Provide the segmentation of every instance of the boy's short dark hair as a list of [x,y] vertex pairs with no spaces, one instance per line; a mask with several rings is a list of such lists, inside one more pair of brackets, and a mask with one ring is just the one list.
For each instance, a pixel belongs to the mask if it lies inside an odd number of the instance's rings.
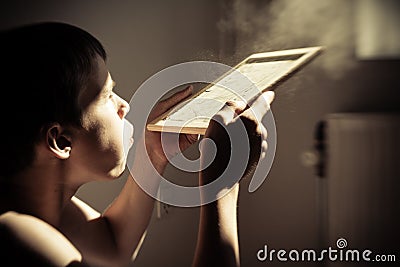
[[0,63],[1,75],[0,84],[2,99],[0,106],[1,137],[0,142],[1,163],[0,177],[11,177],[31,164],[34,157],[34,146],[42,135],[42,128],[56,122],[62,125],[80,126],[81,112],[78,102],[79,93],[84,89],[95,66],[95,60],[98,55],[106,61],[106,53],[100,42],[87,32],[79,28],[65,23],[45,22],[20,27],[0,32]]

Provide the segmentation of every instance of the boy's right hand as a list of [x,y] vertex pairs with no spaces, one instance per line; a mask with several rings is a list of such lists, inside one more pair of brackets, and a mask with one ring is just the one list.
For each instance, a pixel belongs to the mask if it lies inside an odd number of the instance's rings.
[[[213,117],[205,134],[204,138],[208,138],[212,140],[217,148],[216,153],[211,152],[215,147],[211,146],[209,142],[205,142],[201,147],[202,164],[206,164],[215,155],[213,162],[201,172],[201,183],[206,184],[219,178],[224,172],[229,163],[233,166],[245,166],[245,168],[237,171],[244,174],[238,180],[250,174],[256,165],[260,156],[264,156],[267,148],[267,131],[262,122],[263,117],[266,115],[274,98],[274,93],[271,91],[267,91],[256,98],[247,105],[243,102],[227,102],[221,110]],[[244,147],[246,141],[248,146]],[[247,160],[245,163],[239,161]],[[238,162],[228,162],[233,160]],[[232,176],[228,179],[234,179]]]

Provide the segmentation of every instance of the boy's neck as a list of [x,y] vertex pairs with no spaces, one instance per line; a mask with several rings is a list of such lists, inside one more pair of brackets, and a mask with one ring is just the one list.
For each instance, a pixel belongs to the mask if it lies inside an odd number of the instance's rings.
[[43,220],[55,227],[58,227],[63,209],[75,193],[78,187],[72,188],[67,185],[62,177],[62,172],[54,169],[31,168],[22,172],[11,179],[0,181],[0,214],[10,211],[31,215]]

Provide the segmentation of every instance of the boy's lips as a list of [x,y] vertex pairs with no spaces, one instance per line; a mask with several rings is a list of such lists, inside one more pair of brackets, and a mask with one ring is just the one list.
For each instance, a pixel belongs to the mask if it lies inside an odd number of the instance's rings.
[[127,136],[124,139],[128,141],[128,145],[127,143],[128,149],[133,145],[134,141],[133,135],[134,133],[134,128],[133,126],[128,120],[124,119],[124,136]]
[[131,146],[132,146],[134,142],[134,138],[132,137],[131,136],[130,141]]

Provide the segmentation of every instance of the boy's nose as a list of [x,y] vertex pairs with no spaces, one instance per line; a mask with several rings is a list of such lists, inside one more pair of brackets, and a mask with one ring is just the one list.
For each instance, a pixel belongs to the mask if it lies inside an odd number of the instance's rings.
[[126,116],[130,109],[130,106],[129,105],[124,99],[120,98],[120,106],[118,112],[118,113],[122,120],[125,116]]

